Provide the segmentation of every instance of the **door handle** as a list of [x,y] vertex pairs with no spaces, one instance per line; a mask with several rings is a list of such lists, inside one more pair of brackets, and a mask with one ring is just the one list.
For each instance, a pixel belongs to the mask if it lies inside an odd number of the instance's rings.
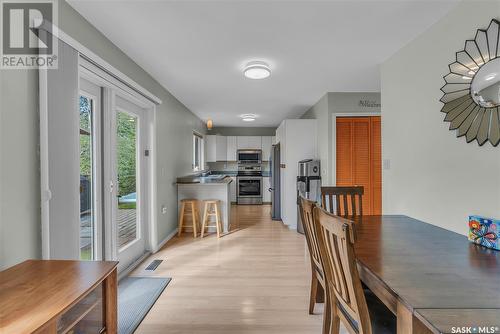
[[275,190],[272,188],[268,188],[269,193],[270,192],[273,192]]

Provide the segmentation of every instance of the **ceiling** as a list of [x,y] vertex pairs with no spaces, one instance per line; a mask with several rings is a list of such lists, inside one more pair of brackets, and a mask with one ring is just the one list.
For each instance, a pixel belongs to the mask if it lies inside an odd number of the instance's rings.
[[[103,1],[68,0],[72,6],[191,110],[203,120],[213,119],[215,126],[277,126],[282,119],[300,116],[326,92],[365,91],[373,92],[380,91],[379,65],[398,50],[436,22],[457,4],[455,0],[437,1],[278,1],[123,1],[117,0]],[[254,80],[245,78],[242,73],[243,66],[250,60],[264,60],[270,64],[272,73],[268,79]],[[259,116],[255,122],[242,122],[237,115],[253,113]]]

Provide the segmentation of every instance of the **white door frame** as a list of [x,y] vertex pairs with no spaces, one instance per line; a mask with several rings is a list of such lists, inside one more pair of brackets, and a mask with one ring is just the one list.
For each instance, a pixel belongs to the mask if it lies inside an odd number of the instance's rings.
[[[142,153],[143,163],[143,167],[146,175],[145,180],[149,186],[147,190],[147,205],[144,213],[146,226],[144,233],[146,250],[154,252],[157,250],[156,208],[156,199],[157,195],[156,180],[156,147],[155,143],[156,131],[156,105],[143,97],[124,85],[120,83],[92,64],[84,59],[80,59],[80,77],[103,87],[102,101],[103,119],[104,128],[102,142],[108,142],[115,146],[115,134],[113,131],[114,117],[114,113],[116,109],[116,97],[117,95],[134,103],[144,109],[144,114],[143,116],[147,135],[142,137],[144,143],[141,147],[149,150],[149,157],[145,158]],[[118,260],[118,255],[117,242],[116,238],[109,238],[112,240],[106,240],[108,236],[117,236],[117,227],[110,223],[112,219],[109,208],[113,208],[112,198],[108,196],[114,185],[110,181],[117,179],[105,174],[103,184],[104,197],[103,199],[104,207],[109,209],[104,214],[104,240],[104,260]],[[112,167],[111,154],[104,154],[103,165],[105,171],[110,171]]]

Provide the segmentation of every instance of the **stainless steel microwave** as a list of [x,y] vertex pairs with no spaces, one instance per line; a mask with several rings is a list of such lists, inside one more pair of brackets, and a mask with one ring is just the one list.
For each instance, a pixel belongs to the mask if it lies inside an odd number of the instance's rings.
[[262,152],[261,150],[251,149],[241,149],[237,151],[238,164],[261,164],[262,162]]

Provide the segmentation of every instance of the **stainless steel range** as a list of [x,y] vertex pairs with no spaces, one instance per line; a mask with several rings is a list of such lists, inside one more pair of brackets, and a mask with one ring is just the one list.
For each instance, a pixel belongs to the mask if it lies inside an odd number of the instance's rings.
[[262,170],[261,165],[255,165],[246,164],[238,166],[237,183],[237,204],[262,204],[263,190],[262,174]]

